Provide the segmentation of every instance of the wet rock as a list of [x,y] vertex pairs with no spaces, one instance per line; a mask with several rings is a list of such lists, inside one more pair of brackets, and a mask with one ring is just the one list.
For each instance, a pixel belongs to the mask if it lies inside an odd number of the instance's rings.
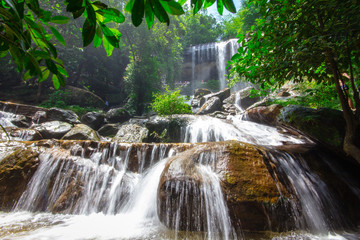
[[50,108],[46,113],[46,121],[61,121],[73,124],[77,124],[80,123],[79,118],[76,113],[70,110],[66,110],[58,108]]
[[40,110],[42,111],[38,111],[33,115],[32,119],[33,123],[38,124],[46,121],[46,111],[44,111]]
[[271,125],[273,126],[277,124],[279,115],[280,115],[281,109],[283,108],[282,106],[277,104],[272,104],[274,105],[266,106],[261,106],[249,109],[246,114],[246,118],[251,121],[259,123]]
[[104,122],[105,122],[105,118],[104,114],[97,112],[89,112],[85,114],[81,117],[82,124],[83,123],[87,125],[92,128],[92,129],[97,130],[102,126],[103,126]]
[[47,122],[37,125],[33,126],[33,129],[36,130],[41,133],[42,137],[45,139],[52,139],[50,138],[60,139],[67,133],[72,129],[73,125],[70,124],[70,123],[59,121],[49,121],[51,122]]
[[104,137],[114,137],[117,133],[119,131],[120,125],[118,124],[106,124],[102,126],[98,131],[99,134]]
[[92,129],[88,126],[84,124],[77,124],[67,133],[63,136],[62,140],[87,140],[100,141],[100,139],[96,131]]
[[0,108],[2,111],[9,112],[16,114],[23,115],[28,117],[33,116],[36,112],[41,111],[46,111],[46,109],[44,108],[34,106],[30,105],[21,104],[8,102],[4,102],[0,101]]
[[315,109],[298,106],[287,106],[282,109],[280,115],[280,120],[284,123],[302,131],[312,137],[320,141],[331,148],[336,149],[342,149],[345,133],[345,121],[342,112],[338,110],[328,109],[324,108],[320,109]]
[[10,138],[10,140],[27,141],[34,141],[39,140],[43,138],[41,134],[36,130],[35,129],[19,128],[11,127],[7,127],[5,128],[6,132],[6,134],[3,129],[0,128],[0,140],[4,141],[8,140],[8,135]]
[[[246,109],[260,100],[258,97],[252,98],[251,96],[250,98],[252,88],[250,87],[248,87],[246,88],[236,92],[234,92],[226,99],[224,101],[225,104],[235,104],[239,105],[241,108],[242,109]],[[235,98],[238,93],[238,99]],[[237,102],[235,103],[236,99],[239,102]]]
[[169,117],[158,117],[160,116],[151,117],[147,123],[146,121],[145,127],[149,130],[148,135],[148,142],[182,142],[181,135],[181,128],[186,126],[188,119],[188,115],[173,115]]
[[202,106],[197,113],[198,115],[202,115],[212,113],[216,111],[220,111],[222,110],[222,106],[221,101],[219,97],[214,96],[214,97],[209,98]]
[[36,170],[39,164],[39,158],[38,160],[39,153],[35,149],[29,148],[22,148],[15,151],[3,159],[0,159],[0,209],[3,211],[11,210],[15,205],[21,196],[23,192],[26,188],[29,182]]
[[19,115],[17,114],[14,119],[11,120],[11,123],[20,128],[28,128],[31,124],[31,120],[32,122],[31,118],[27,117],[23,115]]
[[[236,142],[224,142],[222,143],[213,143],[199,144],[193,148],[170,158],[162,174],[158,192],[158,214],[160,219],[166,226],[180,230],[202,231],[207,229],[207,219],[203,189],[208,180],[199,171],[201,163],[210,165],[217,174],[221,180],[221,186],[229,211],[231,221],[235,227],[240,227],[244,230],[258,230],[281,229],[284,224],[291,225],[292,219],[285,204],[281,204],[281,199],[285,196],[289,197],[287,190],[278,180],[274,173],[269,160],[259,153],[263,150],[247,144]],[[277,211],[271,211],[276,207]],[[284,214],[287,218],[283,218]]]
[[131,117],[129,113],[126,109],[122,108],[112,108],[114,109],[110,109],[106,114],[106,118],[107,122],[112,123],[122,123],[128,121],[130,118]]
[[202,88],[198,88],[200,89],[195,89],[194,94],[194,98],[195,98],[199,99],[204,96],[212,93],[213,92],[208,89]]
[[200,103],[201,106],[209,99],[213,97],[217,97],[219,98],[221,103],[227,98],[230,96],[230,89],[228,88],[226,88],[218,92],[209,94],[206,95],[201,98]]
[[125,124],[120,127],[120,128],[116,135],[112,140],[112,141],[119,142],[130,142],[128,143],[137,142],[144,142],[146,139],[148,135],[148,129],[137,124]]

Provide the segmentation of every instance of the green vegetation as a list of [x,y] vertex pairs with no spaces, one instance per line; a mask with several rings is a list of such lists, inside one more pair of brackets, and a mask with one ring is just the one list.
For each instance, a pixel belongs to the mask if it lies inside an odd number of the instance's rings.
[[41,104],[40,105],[41,107],[50,108],[54,107],[59,108],[71,110],[73,111],[80,117],[88,112],[97,111],[101,111],[101,109],[97,109],[93,107],[83,107],[76,105],[69,105],[68,100],[69,92],[66,90],[58,90],[56,91],[55,91],[49,95],[49,99]]
[[[318,84],[325,84],[330,81],[335,87],[346,122],[346,134],[343,148],[345,152],[360,162],[360,102],[359,91],[356,85],[359,84],[360,67],[360,41],[359,37],[360,31],[360,6],[356,0],[346,0],[342,1],[334,0],[325,1],[321,0],[305,1],[307,0],[275,1],[249,0],[248,6],[255,6],[260,16],[248,32],[240,38],[241,46],[237,54],[232,57],[234,70],[240,78],[244,78],[263,87],[265,83],[275,86],[282,86],[286,81],[303,82],[314,82]],[[352,111],[349,106],[347,93],[341,90],[339,79],[348,81],[357,110]],[[348,79],[344,77],[344,73],[348,74]]]
[[153,110],[158,114],[161,116],[176,114],[191,114],[191,107],[185,102],[189,99],[186,99],[184,96],[180,95],[180,89],[178,88],[173,91],[169,90],[168,86],[166,86],[165,89],[165,93],[156,93],[153,95],[154,99],[152,103],[151,104],[152,110]]

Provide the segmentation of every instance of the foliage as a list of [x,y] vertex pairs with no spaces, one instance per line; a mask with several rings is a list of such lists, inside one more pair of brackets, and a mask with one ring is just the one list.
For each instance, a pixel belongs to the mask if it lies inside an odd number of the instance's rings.
[[248,0],[244,0],[243,2],[242,0],[242,6],[241,10],[238,11],[235,16],[232,16],[225,18],[222,24],[223,26],[223,32],[222,39],[224,40],[232,38],[236,38],[239,34],[245,35],[251,28],[251,27],[255,25],[256,19],[260,17],[259,12],[258,14],[258,9],[256,6],[251,4],[247,7],[249,1]]
[[[67,23],[69,19],[67,17],[58,15],[54,16],[52,12],[43,9],[40,5],[38,0],[2,0],[0,6],[0,17],[1,21],[0,30],[0,57],[4,57],[9,52],[17,65],[19,71],[27,71],[25,75],[25,79],[29,79],[33,77],[38,77],[39,82],[44,81],[52,75],[52,80],[55,88],[57,89],[65,84],[64,78],[68,76],[63,63],[58,57],[57,49],[51,39],[53,36],[62,45],[66,46],[65,40],[63,36],[53,24],[62,24]],[[111,55],[114,49],[120,47],[120,40],[121,34],[117,28],[111,26],[111,24],[119,24],[125,22],[125,17],[118,9],[110,7],[102,1],[83,0],[63,0],[66,6],[66,10],[72,14],[74,19],[84,17],[82,28],[82,40],[84,48],[94,42],[94,47],[97,48],[102,44],[108,55]],[[140,25],[144,16],[149,28],[154,25],[154,15],[161,22],[169,24],[170,20],[169,15],[180,15],[184,13],[182,6],[185,2],[184,0],[177,1],[173,0],[166,1],[160,0],[147,1],[143,0],[130,0],[124,9],[131,13],[131,17],[132,23],[136,26]],[[216,0],[194,0],[191,2],[195,15],[202,7],[206,8],[214,4]],[[236,12],[234,4],[232,0],[217,0],[217,7],[220,14],[222,14],[224,6],[231,12]],[[56,2],[56,7],[50,7],[54,10],[59,10],[60,6]],[[43,1],[49,4],[49,1]]]
[[180,95],[180,90],[181,89],[177,88],[173,91],[169,90],[168,86],[166,86],[165,89],[165,93],[161,94],[162,93],[157,93],[153,94],[153,98],[154,98],[153,102],[151,104],[152,109],[157,113],[162,116],[176,114],[191,114],[191,106],[186,103],[187,99],[183,96]]
[[59,108],[71,110],[73,111],[80,117],[86,113],[89,112],[95,111],[99,111],[100,110],[92,107],[81,107],[77,105],[70,105],[66,104],[69,93],[67,90],[58,90],[53,92],[53,93],[49,95],[49,99],[40,104],[41,107],[50,108],[54,107]]
[[[347,129],[344,144],[344,150],[360,162],[360,135],[359,127],[360,105],[359,92],[354,80],[360,73],[360,23],[360,6],[357,0],[325,0],[286,0],[281,1],[273,0],[268,1],[256,0],[248,1],[260,10],[261,17],[246,35],[240,38],[241,46],[232,59],[234,66],[233,71],[250,81],[264,86],[265,82],[280,86],[290,79],[295,82],[312,81],[319,83],[325,83],[331,81],[335,86],[347,124]],[[354,113],[349,107],[346,94],[342,91],[339,83],[342,73],[348,73],[353,96],[356,104],[356,110]]]

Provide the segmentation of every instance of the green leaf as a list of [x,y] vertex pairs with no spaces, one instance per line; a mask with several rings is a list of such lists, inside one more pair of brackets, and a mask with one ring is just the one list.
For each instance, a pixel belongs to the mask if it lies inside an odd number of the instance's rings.
[[83,45],[85,47],[87,46],[93,41],[95,34],[96,29],[96,25],[93,25],[87,18],[84,23],[82,31],[82,35]]
[[100,9],[106,9],[109,7],[107,5],[99,1],[98,1],[91,3]]
[[107,54],[107,56],[111,56],[114,49],[114,46],[108,42],[107,38],[104,35],[103,38],[103,45],[105,50]]
[[59,73],[64,76],[69,77],[68,73],[63,66],[57,64],[56,66],[58,71],[58,73]]
[[167,12],[173,15],[181,15],[185,13],[182,8],[182,7],[179,3],[172,0],[170,1],[162,1],[160,2],[161,4]]
[[99,25],[96,29],[96,31],[94,41],[94,47],[97,48],[101,45],[102,41],[102,32],[100,27]]
[[201,9],[203,4],[203,0],[197,0],[195,4],[194,10],[193,14],[194,12],[194,15]]
[[217,0],[217,9],[219,14],[222,15],[223,13],[223,2],[222,1],[224,0]]
[[205,0],[204,7],[203,8],[205,9],[211,6],[215,3],[216,0]]
[[151,8],[151,6],[149,2],[150,1],[147,1],[145,7],[145,17],[148,28],[148,30],[149,28],[150,30],[153,25],[154,21],[154,14]]
[[42,59],[50,59],[51,57],[49,53],[48,52],[36,50],[37,51],[32,51],[31,53],[34,57],[38,57]]
[[79,11],[83,6],[83,0],[67,0],[67,6],[66,10],[69,12],[73,13]]
[[236,13],[236,8],[233,2],[233,0],[223,0],[224,2],[224,4],[227,10],[233,13]]
[[178,3],[182,6],[188,1],[186,0],[178,0]]
[[160,3],[159,0],[149,0],[153,11],[156,17],[157,17],[160,22],[167,23],[169,26],[170,20],[168,16],[168,15],[163,7]]
[[55,89],[59,89],[60,85],[59,79],[58,79],[57,75],[53,74],[52,78],[53,84]]
[[137,27],[138,26],[142,23],[142,20],[144,16],[144,8],[145,8],[144,4],[144,0],[135,0],[134,3],[133,7],[131,11],[131,17],[133,25]]
[[3,57],[7,56],[8,52],[9,51],[0,51],[0,58],[4,58]]
[[66,47],[66,45],[65,41],[63,37],[54,27],[50,26],[49,27],[51,31],[59,42]]
[[96,14],[94,9],[91,3],[87,2],[86,3],[86,10],[87,18],[92,25],[96,25]]
[[46,59],[45,62],[47,67],[53,74],[57,74],[58,72],[58,70],[55,63],[50,59]]
[[123,14],[118,10],[113,8],[108,8],[110,9],[103,9],[97,10],[97,13],[101,14],[105,18],[109,19],[117,23],[123,23],[125,20],[125,18]]
[[50,21],[51,22],[57,24],[64,24],[68,23],[69,19],[68,17],[62,16],[55,16],[51,18]]
[[38,80],[39,83],[44,81],[48,79],[50,72],[49,70],[45,70],[43,73],[43,76],[40,78]]
[[127,4],[125,8],[125,11],[129,12],[130,14],[132,11],[135,0],[130,0]]
[[[104,36],[109,43],[114,47],[119,48],[119,36],[114,35],[113,31],[108,28],[105,24],[100,24],[101,29],[104,35]],[[120,32],[119,34],[121,35]]]

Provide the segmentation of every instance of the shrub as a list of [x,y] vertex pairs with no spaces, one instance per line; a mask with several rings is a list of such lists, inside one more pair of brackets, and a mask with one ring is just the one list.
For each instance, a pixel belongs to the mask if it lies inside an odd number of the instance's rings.
[[154,98],[153,102],[151,104],[152,109],[159,115],[162,116],[176,114],[187,114],[192,113],[191,110],[191,106],[186,103],[188,99],[180,94],[180,90],[181,89],[177,88],[173,91],[169,90],[168,86],[165,86],[165,93],[161,94],[162,93],[157,93],[153,94],[153,98]]

